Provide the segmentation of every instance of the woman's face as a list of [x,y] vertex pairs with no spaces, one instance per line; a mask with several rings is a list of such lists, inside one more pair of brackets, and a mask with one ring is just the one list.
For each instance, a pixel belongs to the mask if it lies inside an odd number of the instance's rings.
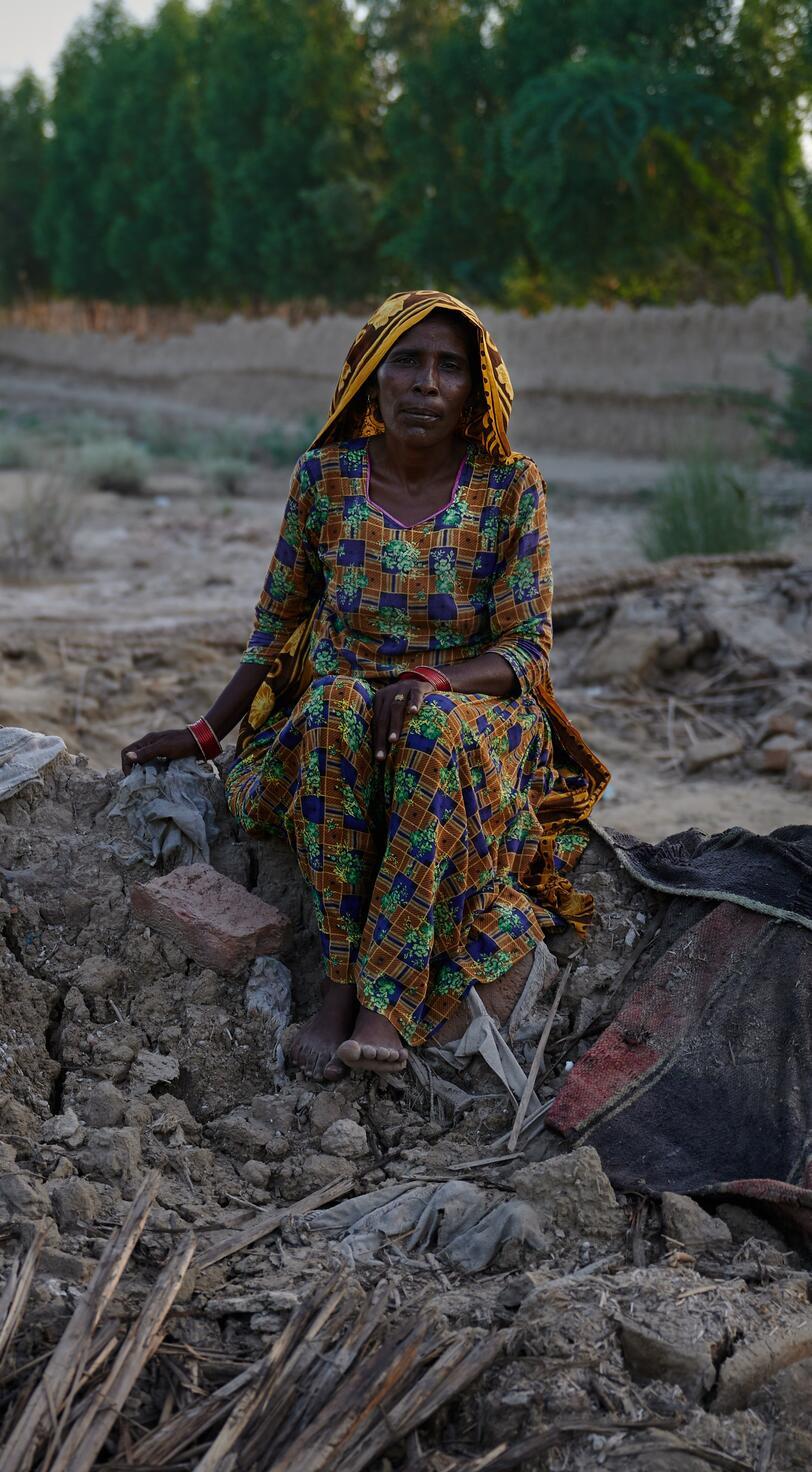
[[415,445],[433,446],[458,431],[461,415],[471,395],[472,378],[467,337],[463,326],[450,315],[433,314],[401,336],[377,370],[377,385],[381,416],[387,433]]

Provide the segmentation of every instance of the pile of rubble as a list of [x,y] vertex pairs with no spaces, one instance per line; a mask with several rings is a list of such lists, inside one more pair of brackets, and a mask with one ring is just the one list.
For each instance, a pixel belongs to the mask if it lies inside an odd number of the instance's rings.
[[660,756],[665,765],[693,774],[721,763],[726,771],[751,770],[780,780],[796,790],[812,790],[812,567],[798,564],[786,553],[675,560],[670,563],[566,590],[556,602],[556,652],[559,692],[568,709],[607,718],[638,747]]
[[[599,918],[585,947],[565,935],[535,965],[533,987],[503,1032],[483,1022],[483,1047],[423,1054],[404,1077],[321,1085],[280,1071],[280,1031],[312,1010],[321,977],[314,920],[291,854],[235,833],[212,778],[206,867],[181,868],[160,879],[117,802],[117,781],[61,753],[0,804],[0,1245],[5,1283],[0,1306],[0,1470],[123,1467],[310,1469],[594,1469],[803,1469],[812,1461],[809,1277],[792,1243],[743,1207],[723,1204],[713,1216],[685,1198],[617,1198],[593,1149],[569,1151],[540,1125],[562,1079],[626,994],[656,904],[594,840],[579,879],[596,894]],[[501,1045],[523,1078],[544,1034],[544,1059],[517,1150],[510,1151],[518,1094],[497,1064]],[[293,1021],[279,999],[292,976]]]

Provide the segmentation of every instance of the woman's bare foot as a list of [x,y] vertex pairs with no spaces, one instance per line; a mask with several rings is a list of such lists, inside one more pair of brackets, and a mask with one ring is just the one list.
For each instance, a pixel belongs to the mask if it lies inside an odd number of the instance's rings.
[[327,982],[324,987],[322,1003],[317,1013],[299,1031],[288,1052],[288,1060],[313,1078],[335,1081],[341,1078],[346,1072],[343,1062],[338,1062],[336,1056],[340,1045],[345,1043],[352,1033],[358,1010],[358,1004],[355,989],[352,985]]
[[399,1035],[393,1025],[377,1013],[360,1006],[352,1035],[337,1048],[336,1057],[351,1070],[358,1071],[364,1070],[380,1073],[401,1072],[406,1065],[406,1053]]

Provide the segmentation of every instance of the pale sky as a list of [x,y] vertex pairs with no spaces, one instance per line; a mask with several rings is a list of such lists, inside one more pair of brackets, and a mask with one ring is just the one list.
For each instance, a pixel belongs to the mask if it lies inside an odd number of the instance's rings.
[[[0,0],[0,84],[8,86],[25,68],[30,68],[43,80],[48,80],[55,60],[76,21],[88,15],[92,8],[92,0]],[[139,22],[147,19],[158,9],[158,0],[127,0],[127,9]],[[194,8],[202,8],[203,0],[193,0]]]

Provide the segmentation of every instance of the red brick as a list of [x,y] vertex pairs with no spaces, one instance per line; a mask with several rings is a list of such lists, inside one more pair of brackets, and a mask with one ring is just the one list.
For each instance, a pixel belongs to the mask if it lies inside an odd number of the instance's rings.
[[788,734],[777,734],[764,743],[753,755],[753,764],[756,770],[767,773],[779,773],[786,772],[789,765],[792,754],[798,750],[801,744],[796,738]]
[[796,752],[790,759],[787,777],[787,785],[798,790],[812,790],[812,750]]
[[203,966],[222,972],[235,972],[258,956],[276,953],[286,940],[291,922],[281,912],[204,863],[179,868],[144,885],[134,885],[131,893],[132,911],[142,921],[173,941],[191,958]]

